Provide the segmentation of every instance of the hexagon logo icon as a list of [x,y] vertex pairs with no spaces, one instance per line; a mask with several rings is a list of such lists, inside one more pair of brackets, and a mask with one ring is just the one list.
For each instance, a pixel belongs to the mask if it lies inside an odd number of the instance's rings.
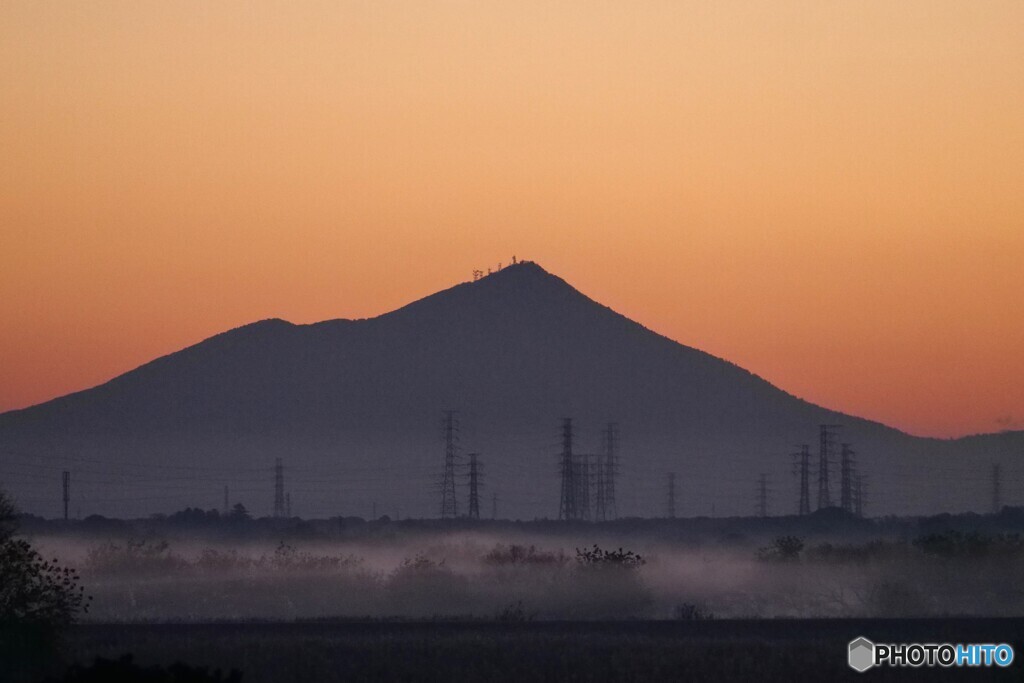
[[870,641],[863,637],[860,637],[850,642],[848,648],[848,662],[850,667],[859,672],[863,672],[874,666],[874,644]]

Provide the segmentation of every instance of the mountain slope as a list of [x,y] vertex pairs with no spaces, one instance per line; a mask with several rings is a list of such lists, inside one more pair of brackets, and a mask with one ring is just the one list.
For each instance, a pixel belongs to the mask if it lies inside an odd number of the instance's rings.
[[842,438],[860,453],[861,468],[872,477],[873,510],[898,512],[979,506],[979,491],[949,484],[971,476],[983,494],[984,482],[963,463],[1014,445],[993,446],[993,438],[951,443],[913,438],[879,424],[828,411],[791,396],[737,366],[654,333],[586,297],[531,262],[437,293],[377,318],[296,325],[273,319],[235,329],[154,361],[98,387],[0,416],[0,473],[26,509],[54,513],[52,477],[70,468],[83,513],[138,514],[193,505],[218,506],[223,484],[257,513],[267,513],[272,494],[270,471],[274,458],[282,457],[297,515],[367,514],[373,502],[390,515],[436,515],[435,484],[444,455],[438,424],[443,409],[459,410],[463,451],[480,451],[490,489],[499,495],[502,516],[554,516],[558,510],[556,467],[561,417],[576,418],[577,452],[597,452],[599,430],[614,420],[622,433],[619,505],[621,514],[660,515],[664,472],[679,472],[685,514],[746,513],[757,472],[769,472],[779,493],[778,511],[793,507],[788,454],[796,443],[809,443],[816,453],[818,423],[843,424]]

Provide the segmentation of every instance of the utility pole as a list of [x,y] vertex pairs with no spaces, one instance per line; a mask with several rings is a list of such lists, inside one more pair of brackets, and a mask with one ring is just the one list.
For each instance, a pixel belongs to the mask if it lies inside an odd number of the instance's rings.
[[228,485],[224,485],[223,490],[223,514],[225,515],[229,514],[230,510],[229,501],[229,489]]
[[469,518],[478,520],[480,516],[479,511],[479,501],[478,488],[479,484],[478,457],[478,453],[471,453],[469,456],[469,491],[468,514]]
[[810,514],[810,497],[809,490],[810,468],[810,453],[808,444],[802,444],[800,453],[794,455],[799,458],[798,468],[799,476],[799,490],[798,515],[806,515]]
[[855,470],[854,456],[855,454],[848,443],[841,444],[841,507],[845,512],[854,513],[853,489]]
[[832,445],[834,441],[835,431],[840,425],[821,424],[820,429],[820,444],[818,474],[818,510],[831,506],[829,472],[830,460]]
[[65,521],[67,521],[69,517],[70,487],[70,471],[66,470],[62,472],[62,488],[63,516]]
[[458,425],[455,411],[449,410],[445,412],[444,425],[444,436],[446,445],[444,474],[442,484],[442,495],[441,516],[443,520],[458,517],[455,478],[455,462],[457,453],[458,431]]
[[575,520],[577,515],[575,498],[576,486],[574,479],[574,461],[572,449],[573,431],[572,418],[564,418],[562,425],[562,452],[560,461],[561,491],[558,520]]
[[667,517],[673,520],[676,516],[676,500],[675,477],[674,471],[667,474]]
[[992,466],[992,514],[998,514],[1002,508],[1001,499],[1001,468],[999,463],[994,463]]
[[275,485],[273,517],[283,517],[285,513],[284,475],[283,465],[281,458],[275,458]]
[[767,476],[765,473],[761,473],[758,478],[757,483],[757,497],[756,512],[759,517],[764,518],[768,516],[768,499]]

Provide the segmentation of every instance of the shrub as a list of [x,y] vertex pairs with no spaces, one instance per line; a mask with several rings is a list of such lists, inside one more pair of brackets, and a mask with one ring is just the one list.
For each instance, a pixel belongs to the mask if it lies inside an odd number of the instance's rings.
[[681,621],[709,621],[715,618],[712,612],[691,603],[683,603],[676,606],[673,612],[674,619]]
[[536,616],[536,612],[528,612],[525,608],[522,600],[518,600],[503,608],[496,616],[497,622],[510,623],[526,623],[534,620]]
[[[357,567],[362,561],[359,557],[351,556],[314,555],[300,551],[294,547],[281,541],[274,554],[269,560],[269,564],[275,569],[283,571],[305,571],[314,572]],[[268,562],[267,558],[261,558],[261,563]]]
[[758,558],[767,561],[776,561],[791,562],[799,560],[802,551],[804,547],[804,541],[798,537],[792,536],[782,536],[776,538],[771,545],[762,548],[758,550]]
[[604,568],[609,567],[632,569],[642,566],[647,563],[640,555],[630,551],[625,551],[621,548],[613,551],[602,550],[596,543],[591,549],[576,549],[576,559],[579,565],[586,567]]
[[129,653],[118,660],[98,658],[89,666],[73,665],[62,679],[48,679],[48,683],[109,683],[117,681],[131,681],[139,683],[240,683],[243,675],[237,670],[232,670],[226,677],[219,668],[211,673],[207,667],[194,667],[178,662],[165,668],[157,666],[143,667],[133,663],[133,657]]
[[201,572],[219,573],[250,569],[254,563],[251,558],[240,555],[237,550],[232,549],[227,551],[220,550],[213,548],[204,548],[198,557],[193,560],[192,565]]
[[561,551],[555,552],[538,550],[535,545],[526,546],[514,544],[506,545],[498,544],[484,556],[483,560],[486,564],[502,566],[507,565],[563,565],[569,560]]
[[1024,543],[1018,534],[1002,534],[988,535],[973,531],[965,534],[954,530],[926,535],[914,540],[913,545],[926,555],[945,558],[959,557],[966,558],[976,558],[999,555],[1008,556],[1018,555],[1024,552]]
[[861,545],[851,544],[834,544],[826,542],[807,548],[805,554],[806,559],[815,561],[837,563],[855,563],[864,564],[875,560],[898,557],[905,553],[905,545],[901,542],[889,542],[877,539]]
[[639,570],[647,561],[637,553],[620,549],[608,551],[595,545],[588,549],[576,549],[576,565],[567,578],[569,582],[564,587],[565,608],[572,617],[583,619],[618,619],[638,617],[646,614],[652,603],[651,593],[641,578]]
[[926,602],[919,590],[907,581],[885,579],[876,582],[871,585],[865,598],[865,606],[870,616],[892,618],[920,617],[928,613]]
[[385,587],[391,608],[395,614],[413,615],[448,615],[457,613],[464,606],[467,595],[468,582],[466,578],[456,574],[447,567],[444,560],[436,562],[421,554],[406,559],[387,578]]
[[129,540],[123,545],[109,542],[90,549],[86,555],[85,567],[91,571],[102,572],[110,574],[125,573],[162,573],[180,570],[188,566],[188,562],[183,558],[171,552],[168,544],[165,540],[155,541],[144,539],[140,540]]

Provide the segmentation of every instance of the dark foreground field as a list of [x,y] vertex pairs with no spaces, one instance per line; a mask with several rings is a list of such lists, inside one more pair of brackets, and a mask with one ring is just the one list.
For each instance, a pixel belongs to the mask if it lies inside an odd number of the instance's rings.
[[7,651],[7,677],[28,681],[62,677],[70,663],[91,663],[96,657],[117,658],[130,652],[139,666],[168,665],[176,661],[214,669],[238,669],[247,683],[310,683],[318,681],[692,681],[737,680],[777,681],[890,680],[1024,680],[1024,667],[1019,659],[1009,669],[874,669],[859,675],[846,666],[846,646],[851,639],[863,635],[877,642],[1011,642],[1020,658],[1024,644],[1024,619],[783,619],[760,620],[502,623],[490,622],[358,622],[179,624],[93,624],[74,627],[65,637],[58,657],[30,665],[16,663],[28,650]]

